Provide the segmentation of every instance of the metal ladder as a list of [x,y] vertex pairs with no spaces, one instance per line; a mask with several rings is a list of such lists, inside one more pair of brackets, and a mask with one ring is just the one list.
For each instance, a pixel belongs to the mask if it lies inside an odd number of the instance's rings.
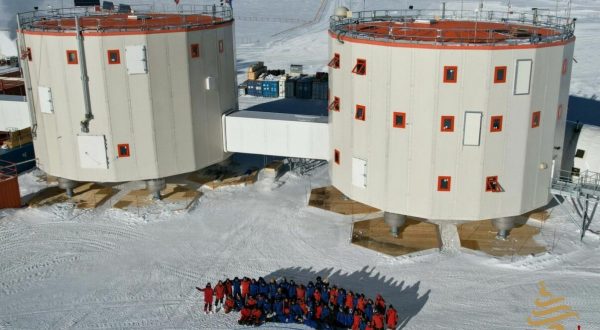
[[[578,174],[580,176],[574,176],[570,171],[561,171],[560,175],[552,179],[551,191],[553,198],[564,208],[571,219],[576,225],[581,227],[581,235],[580,239],[582,240],[591,223],[600,201],[600,173],[587,170]],[[573,213],[559,198],[559,196],[565,199],[570,199],[577,215],[579,219],[576,219]]]

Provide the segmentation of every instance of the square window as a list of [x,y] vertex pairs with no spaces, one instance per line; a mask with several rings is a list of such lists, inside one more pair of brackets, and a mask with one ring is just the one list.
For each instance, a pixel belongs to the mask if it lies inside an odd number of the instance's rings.
[[28,61],[32,61],[32,55],[31,48],[29,47],[27,47],[27,49],[26,53]]
[[223,40],[219,40],[218,44],[219,52],[222,53],[224,52],[224,44]]
[[440,128],[442,132],[453,132],[454,130],[454,116],[442,116],[441,119],[441,128]]
[[364,59],[357,59],[356,65],[354,67],[352,71],[352,73],[354,73],[358,75],[366,75],[366,60]]
[[496,68],[495,66],[494,79],[494,83],[505,83],[506,81],[506,75],[507,67],[505,66],[497,66]]
[[449,176],[438,176],[438,191],[446,192],[451,190],[451,177]]
[[355,115],[355,119],[363,121],[367,120],[366,119],[366,107],[362,105],[356,105]]
[[340,154],[339,150],[335,149],[334,152],[334,162],[339,165],[340,163]]
[[328,66],[332,68],[336,69],[340,68],[340,55],[337,53],[335,53],[334,56],[329,63]]
[[108,57],[108,64],[120,64],[120,51],[118,50],[109,50],[107,51]]
[[338,97],[334,97],[334,99],[330,105],[329,106],[329,110],[331,110],[339,112],[340,110],[340,98]]
[[498,132],[502,131],[503,121],[503,116],[491,116],[490,127],[490,132]]
[[579,149],[577,149],[576,152],[575,157],[578,158],[584,158],[585,152],[585,150]]
[[130,151],[129,144],[118,144],[118,157],[130,157]]
[[572,167],[572,173],[571,171],[572,176],[580,176],[580,169],[575,167]]
[[67,59],[67,63],[70,64],[78,64],[78,58],[77,51],[73,50],[67,50],[66,53]]
[[444,66],[444,77],[443,82],[446,83],[456,83],[457,81],[457,66]]
[[393,115],[393,127],[396,128],[405,128],[406,122],[405,123],[406,114],[403,112],[394,112]]
[[539,127],[540,125],[541,116],[541,112],[539,111],[535,111],[537,112],[533,112],[531,122],[531,127],[534,128]]
[[194,58],[198,58],[200,55],[200,51],[199,44],[191,44],[190,49],[191,57]]
[[502,189],[498,181],[498,176],[490,176],[486,178],[486,186],[485,191],[488,192],[500,192],[503,190]]

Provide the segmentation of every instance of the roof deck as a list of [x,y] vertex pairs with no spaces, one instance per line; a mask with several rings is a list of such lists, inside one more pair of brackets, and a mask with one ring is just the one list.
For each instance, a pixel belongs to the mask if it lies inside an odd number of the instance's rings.
[[575,19],[565,18],[538,14],[536,10],[528,13],[488,11],[484,12],[459,11],[409,10],[387,11],[373,11],[353,12],[351,17],[344,17],[332,16],[330,22],[330,33],[335,34],[340,39],[349,38],[394,43],[445,45],[491,46],[522,45],[548,43],[567,40],[574,37]]
[[142,5],[138,6],[131,6],[131,12],[123,12],[104,10],[93,7],[84,7],[53,9],[49,10],[28,12],[19,14],[20,29],[26,32],[73,33],[76,29],[76,18],[79,18],[79,26],[83,32],[98,32],[102,33],[113,32],[144,32],[207,28],[232,21],[233,17],[231,8],[223,6],[196,5],[164,6],[157,7],[150,5]]

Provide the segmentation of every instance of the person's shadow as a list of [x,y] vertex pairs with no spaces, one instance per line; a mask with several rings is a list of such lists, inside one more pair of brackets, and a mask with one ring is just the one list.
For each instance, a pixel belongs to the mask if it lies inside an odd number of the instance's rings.
[[419,313],[428,300],[431,290],[428,290],[424,293],[420,295],[420,281],[412,284],[409,284],[391,277],[387,278],[386,277],[374,272],[374,268],[370,269],[366,266],[359,271],[352,273],[344,273],[339,270],[335,271],[332,267],[319,270],[309,268],[293,267],[280,269],[269,274],[263,277],[268,281],[272,278],[283,278],[307,285],[309,281],[315,282],[316,277],[320,276],[323,280],[328,279],[330,286],[342,287],[347,291],[352,291],[355,293],[363,293],[365,296],[374,300],[377,294],[381,294],[385,300],[387,305],[393,305],[398,314],[398,324],[397,329],[403,329],[413,317]]

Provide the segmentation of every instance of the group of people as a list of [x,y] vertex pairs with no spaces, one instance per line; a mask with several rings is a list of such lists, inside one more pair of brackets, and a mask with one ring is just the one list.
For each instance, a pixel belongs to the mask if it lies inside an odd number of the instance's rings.
[[392,305],[387,306],[383,297],[378,294],[375,301],[367,298],[362,294],[339,288],[318,277],[307,285],[297,284],[292,280],[285,279],[278,281],[271,279],[268,283],[262,277],[257,280],[245,277],[241,280],[237,276],[232,280],[219,281],[213,288],[209,282],[204,288],[196,287],[204,293],[204,313],[213,313],[213,300],[217,311],[223,309],[226,314],[237,310],[241,315],[238,324],[259,326],[265,322],[296,323],[301,323],[316,329],[336,329],[340,328],[356,330],[373,330],[396,329],[398,321],[398,314]]

